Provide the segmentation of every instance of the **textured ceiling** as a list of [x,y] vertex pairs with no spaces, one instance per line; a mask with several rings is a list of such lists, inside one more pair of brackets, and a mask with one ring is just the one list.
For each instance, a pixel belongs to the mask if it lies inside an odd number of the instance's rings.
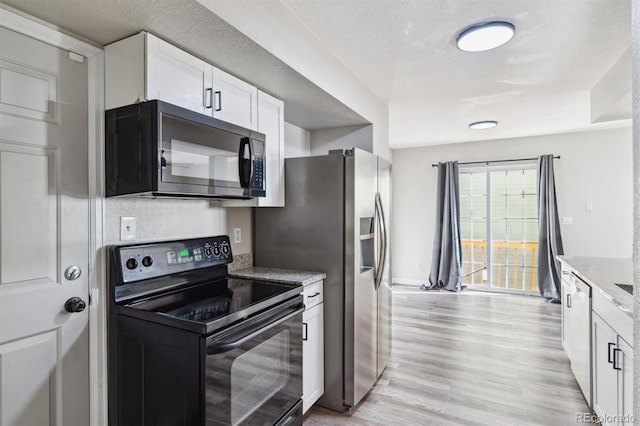
[[[631,0],[604,1],[600,0],[483,0],[282,0],[337,57],[373,91],[390,104],[390,133],[392,145],[396,147],[510,137],[598,128],[590,124],[589,91],[630,46],[631,24]],[[508,44],[488,52],[462,52],[455,47],[455,38],[461,30],[473,24],[493,20],[506,20],[516,25],[516,35]],[[487,119],[500,121],[499,127],[482,132],[468,130],[467,123]],[[631,105],[629,101],[626,113],[630,119]]]
[[1,0],[2,3],[48,22],[60,28],[102,46],[144,30],[148,31],[200,57],[272,94],[285,101],[285,121],[304,128],[313,129],[360,124],[365,124],[366,120],[312,83],[194,0]]
[[[631,0],[258,0],[263,3],[284,4],[314,36],[324,44],[347,69],[389,105],[389,130],[391,147],[399,147],[505,138],[593,129],[609,126],[631,125],[629,120],[592,124],[590,116],[590,90],[630,47]],[[309,129],[363,123],[364,119],[268,52],[274,46],[260,46],[194,0],[2,0],[3,2],[100,44],[106,44],[145,29],[181,46],[285,100],[286,121]],[[516,27],[516,36],[507,44],[492,51],[475,53],[461,52],[455,46],[455,38],[460,30],[476,23],[495,19],[511,21]],[[486,119],[499,121],[498,127],[484,131],[469,131],[467,123]],[[630,106],[622,102],[611,117],[630,117]],[[245,7],[247,15],[252,13],[246,2],[238,2],[236,8]],[[272,30],[266,25],[256,30],[267,34]],[[293,40],[280,40],[280,50]]]

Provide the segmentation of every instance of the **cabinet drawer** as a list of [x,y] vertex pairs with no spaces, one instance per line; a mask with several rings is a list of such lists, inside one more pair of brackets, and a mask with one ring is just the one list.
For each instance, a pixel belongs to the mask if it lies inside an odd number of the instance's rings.
[[306,310],[318,304],[323,302],[323,281],[319,281],[306,286],[305,285],[303,292],[303,296]]

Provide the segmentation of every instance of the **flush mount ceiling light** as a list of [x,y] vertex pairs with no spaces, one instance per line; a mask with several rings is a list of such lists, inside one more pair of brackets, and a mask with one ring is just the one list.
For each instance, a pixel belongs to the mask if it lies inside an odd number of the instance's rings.
[[500,46],[506,43],[513,38],[515,31],[514,25],[508,22],[500,21],[493,21],[474,25],[462,31],[458,36],[456,42],[457,47],[461,50],[471,52],[476,52],[489,50]]
[[480,121],[469,124],[469,128],[475,130],[480,130],[489,129],[494,127],[497,126],[497,121],[494,121],[488,120],[486,121]]

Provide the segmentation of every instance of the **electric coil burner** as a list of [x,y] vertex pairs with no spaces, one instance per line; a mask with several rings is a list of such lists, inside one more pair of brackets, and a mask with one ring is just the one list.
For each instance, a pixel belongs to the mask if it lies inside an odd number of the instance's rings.
[[297,285],[228,278],[227,264],[233,260],[228,236],[214,237],[110,247],[110,296],[109,321],[109,424],[120,425],[302,425],[302,287]]

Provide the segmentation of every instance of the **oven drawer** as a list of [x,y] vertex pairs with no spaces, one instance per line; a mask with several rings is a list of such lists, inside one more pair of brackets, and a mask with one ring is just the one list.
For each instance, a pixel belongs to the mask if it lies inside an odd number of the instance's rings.
[[323,302],[323,280],[311,284],[304,287],[303,292],[304,303],[307,310],[316,305]]

